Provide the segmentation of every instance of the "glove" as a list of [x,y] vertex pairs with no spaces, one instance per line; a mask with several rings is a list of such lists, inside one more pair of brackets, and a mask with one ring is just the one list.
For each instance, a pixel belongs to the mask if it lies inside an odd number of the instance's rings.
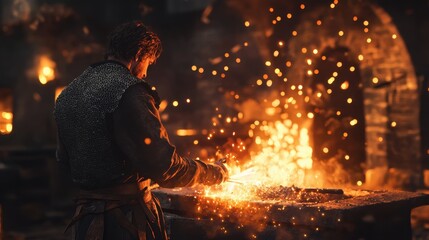
[[229,177],[229,172],[225,164],[226,162],[226,158],[222,158],[215,161],[214,165],[219,167],[222,175],[222,179],[220,183],[219,184],[226,181]]

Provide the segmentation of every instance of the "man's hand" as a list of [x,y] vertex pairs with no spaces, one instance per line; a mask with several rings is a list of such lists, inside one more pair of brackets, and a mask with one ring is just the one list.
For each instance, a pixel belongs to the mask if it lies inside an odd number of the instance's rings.
[[223,176],[222,181],[221,183],[227,181],[227,180],[229,177],[229,173],[227,168],[225,164],[226,162],[226,158],[222,158],[217,160],[216,160],[214,164],[215,165],[220,167],[222,175]]

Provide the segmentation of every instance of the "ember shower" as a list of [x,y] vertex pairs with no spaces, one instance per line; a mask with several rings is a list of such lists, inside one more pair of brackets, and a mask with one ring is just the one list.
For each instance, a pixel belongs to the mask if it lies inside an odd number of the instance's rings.
[[[221,191],[236,196],[242,184],[258,186],[348,187],[357,186],[376,187],[381,185],[386,172],[386,153],[378,151],[388,144],[387,135],[395,136],[410,124],[415,125],[417,120],[413,114],[409,119],[399,119],[391,112],[387,112],[382,102],[370,100],[385,95],[389,105],[395,100],[389,91],[402,89],[402,98],[409,98],[408,104],[417,104],[416,100],[406,94],[417,94],[416,78],[401,36],[382,9],[370,4],[359,4],[337,1],[314,4],[307,2],[271,3],[257,3],[246,8],[231,1],[229,5],[244,17],[241,26],[248,36],[205,62],[196,63],[189,69],[200,77],[220,82],[218,88],[223,97],[213,108],[211,128],[207,133],[207,139],[211,140],[221,136],[230,140],[219,149],[220,156],[227,155],[234,159],[229,164],[232,172],[231,183],[227,183]],[[389,51],[378,44],[386,41],[400,47],[395,49],[397,56],[403,56],[399,63],[389,66],[391,62],[399,59],[388,59],[381,62],[374,52],[380,54]],[[254,51],[259,53],[259,67],[249,69],[245,62],[254,61]],[[368,118],[364,116],[377,112],[382,115]],[[418,149],[408,149],[413,154],[418,154]],[[213,194],[213,189],[209,189],[207,194]],[[395,157],[391,155],[392,161],[395,166]],[[246,82],[244,86],[235,82]],[[418,164],[413,163],[415,168],[420,168]],[[401,183],[390,183],[394,186]]]

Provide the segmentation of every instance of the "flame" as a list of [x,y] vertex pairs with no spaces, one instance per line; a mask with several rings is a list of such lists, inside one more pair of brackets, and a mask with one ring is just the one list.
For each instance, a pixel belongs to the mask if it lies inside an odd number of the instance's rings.
[[41,56],[39,60],[38,73],[38,77],[41,84],[46,84],[46,83],[55,79],[55,70],[56,63],[46,56]]
[[260,187],[281,186],[301,186],[318,185],[318,175],[311,172],[313,166],[312,153],[312,149],[309,144],[308,128],[301,128],[290,120],[283,120],[269,123],[265,122],[259,125],[260,132],[255,138],[254,144],[259,151],[252,155],[247,163],[242,166],[228,166],[230,174],[229,181],[219,186],[205,188],[205,195],[210,197],[234,200],[238,201],[243,200],[257,200],[256,193]]

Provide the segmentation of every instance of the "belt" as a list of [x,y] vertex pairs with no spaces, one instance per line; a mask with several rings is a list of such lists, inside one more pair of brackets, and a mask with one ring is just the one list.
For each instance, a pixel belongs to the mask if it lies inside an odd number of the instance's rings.
[[[85,240],[103,239],[104,225],[104,213],[110,211],[115,217],[120,225],[135,237],[141,240],[145,240],[147,230],[155,239],[155,234],[153,226],[158,226],[163,233],[161,235],[166,240],[165,228],[163,225],[163,219],[162,212],[158,200],[152,196],[150,183],[150,179],[137,183],[123,184],[107,188],[102,188],[94,190],[81,190],[76,200],[76,211],[71,221],[67,227],[66,231],[73,225],[77,223],[81,218],[90,214],[96,214],[88,228]],[[119,208],[125,205],[131,205],[134,214],[135,224],[131,223],[125,215]],[[151,212],[151,207],[155,212]],[[159,216],[158,218],[155,214]]]

